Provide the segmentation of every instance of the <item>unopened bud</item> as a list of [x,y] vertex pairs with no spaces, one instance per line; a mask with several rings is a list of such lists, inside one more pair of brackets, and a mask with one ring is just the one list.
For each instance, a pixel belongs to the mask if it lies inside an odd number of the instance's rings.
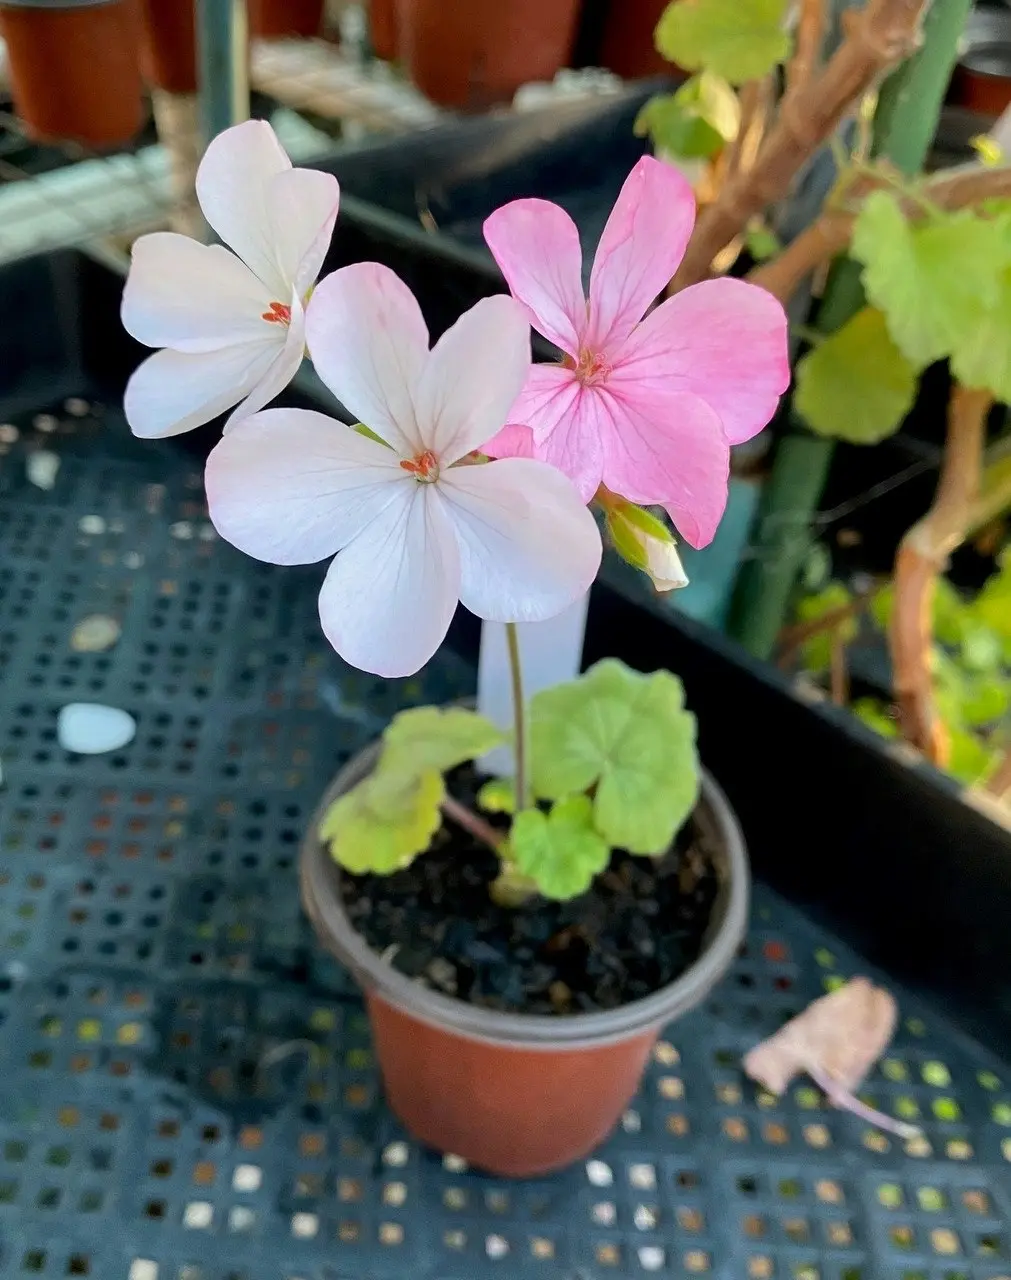
[[658,592],[665,592],[688,585],[688,579],[681,562],[674,537],[664,523],[644,509],[612,494],[608,494],[602,500],[606,515],[606,522],[614,547],[625,560],[648,575]]

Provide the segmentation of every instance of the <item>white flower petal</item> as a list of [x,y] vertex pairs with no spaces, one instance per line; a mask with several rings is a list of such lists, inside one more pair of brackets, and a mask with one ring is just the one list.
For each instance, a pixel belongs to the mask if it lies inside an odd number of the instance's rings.
[[330,556],[357,536],[405,491],[409,496],[418,483],[399,468],[396,454],[332,418],[314,411],[277,408],[248,417],[220,440],[208,457],[205,480],[211,520],[223,538],[254,558],[273,564],[310,564]]
[[430,659],[444,639],[459,599],[460,557],[454,532],[435,484],[396,487],[397,501],[384,509],[380,516],[336,557],[325,579],[319,601],[322,629],[338,654],[353,666],[386,678],[412,675]]
[[272,300],[264,286],[237,256],[220,246],[209,246],[173,232],[157,232],[140,237],[134,244],[121,310],[123,325],[132,336],[146,345],[190,352],[208,351],[269,337],[269,327],[262,317]]
[[415,389],[428,355],[428,331],[418,303],[406,284],[390,269],[377,263],[359,263],[333,272],[318,284],[307,307],[306,334],[310,355],[318,375],[348,411],[406,457],[414,457],[424,449],[416,424],[414,404]]
[[267,192],[268,205],[273,225],[276,264],[284,279],[292,283],[301,299],[316,280],[330,245],[339,204],[339,184],[333,175],[314,170],[295,168],[279,174],[270,182]]
[[196,190],[199,204],[210,226],[227,245],[232,248],[279,301],[288,297],[293,281],[282,276],[275,251],[275,230],[267,198],[268,187],[277,175],[292,167],[270,124],[264,121],[250,120],[225,130],[210,142],[197,171]]
[[461,602],[480,618],[496,621],[542,621],[559,613],[589,589],[599,567],[602,550],[597,524],[569,479],[553,467],[532,459],[510,458],[482,465],[457,467],[443,472],[439,485],[459,540],[462,578]]
[[278,351],[276,358],[259,381],[231,414],[224,428],[226,433],[239,421],[262,409],[288,386],[300,368],[305,353],[305,323],[304,312],[297,293],[293,292],[290,302],[290,319],[283,344]]
[[249,393],[268,372],[279,353],[279,343],[270,340],[260,343],[246,343],[205,353],[184,353],[166,349],[155,353],[143,362],[130,378],[124,396],[124,411],[134,435],[145,439],[177,435],[213,420]]
[[436,343],[423,369],[416,392],[417,423],[424,444],[433,451],[445,467],[487,442],[505,423],[531,369],[530,328],[523,306],[510,296],[502,295],[482,300],[464,314]]

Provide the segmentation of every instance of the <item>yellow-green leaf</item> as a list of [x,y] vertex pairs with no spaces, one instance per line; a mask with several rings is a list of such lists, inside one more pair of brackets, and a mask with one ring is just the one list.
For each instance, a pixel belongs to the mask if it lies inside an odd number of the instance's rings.
[[740,124],[740,105],[736,93],[726,80],[710,72],[703,72],[687,81],[673,94],[656,95],[645,103],[636,120],[634,130],[637,136],[650,136],[657,151],[685,159],[707,159],[719,153],[726,144],[737,136]]
[[427,849],[441,825],[441,803],[445,794],[443,778],[436,769],[427,769],[412,777],[386,775],[381,768],[336,800],[328,809],[320,825],[319,836],[337,862],[352,873],[389,874],[407,865]]
[[478,793],[477,802],[480,808],[489,813],[498,814],[511,814],[515,812],[516,803],[514,782],[508,778],[493,778],[483,784]]
[[558,801],[547,815],[537,809],[523,811],[514,820],[509,841],[511,855],[518,869],[535,881],[541,893],[556,900],[565,900],[587,891],[594,877],[609,863],[610,847],[593,826],[593,804],[586,795],[576,795]]
[[792,42],[785,28],[790,0],[674,0],[663,13],[655,32],[656,47],[663,56],[688,71],[708,70],[734,84],[763,77],[788,57]]
[[917,386],[916,371],[891,339],[882,312],[867,306],[803,357],[797,367],[794,405],[808,426],[817,434],[859,444],[873,444],[894,433],[914,404]]
[[489,720],[465,708],[418,707],[404,711],[395,716],[383,734],[382,767],[388,773],[396,771],[411,775],[430,769],[444,773],[462,763],[476,758],[502,743],[506,738]]
[[[858,627],[855,617],[850,615],[833,627],[811,637],[801,645],[801,656],[805,669],[815,675],[830,670],[833,639],[848,643],[857,637]],[[797,620],[801,623],[814,622],[851,604],[853,596],[842,583],[832,582],[819,592],[803,597],[797,605]]]

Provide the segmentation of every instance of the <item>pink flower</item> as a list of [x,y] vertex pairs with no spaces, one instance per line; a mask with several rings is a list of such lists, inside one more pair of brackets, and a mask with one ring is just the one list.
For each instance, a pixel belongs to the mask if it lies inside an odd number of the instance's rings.
[[632,502],[663,505],[686,540],[696,548],[711,542],[726,504],[730,446],[750,439],[769,422],[790,380],[786,320],[781,304],[763,289],[726,277],[687,288],[645,315],[680,263],[694,224],[695,204],[690,185],[675,168],[646,156],[636,165],[623,187],[599,243],[585,300],[581,277],[582,255],[577,227],[560,207],[539,199],[516,200],[493,213],[485,223],[484,236],[515,297],[524,304],[535,328],[566,353],[561,365],[535,365],[509,418],[511,424],[484,448],[494,456],[531,456],[552,463],[571,477],[587,502],[601,483]]
[[279,408],[249,416],[227,433],[207,458],[206,485],[211,518],[224,539],[260,560],[276,564],[309,564],[335,555],[318,598],[322,628],[336,651],[355,667],[386,677],[417,672],[442,642],[459,601],[480,618],[498,621],[541,621],[559,613],[588,590],[599,566],[602,546],[595,521],[566,476],[541,462],[519,459],[472,464],[469,456],[503,425],[530,366],[530,328],[520,304],[505,296],[486,299],[462,316],[430,350],[426,324],[412,292],[389,268],[365,262],[336,271],[319,284],[307,309],[306,337],[316,371],[335,396],[379,439],[368,437],[319,412]]

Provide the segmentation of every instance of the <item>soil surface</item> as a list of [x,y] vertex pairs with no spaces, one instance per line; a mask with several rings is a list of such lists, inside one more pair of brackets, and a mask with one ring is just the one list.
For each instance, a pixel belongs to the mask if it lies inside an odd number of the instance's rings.
[[[518,909],[499,907],[489,897],[489,885],[498,873],[497,859],[486,847],[455,826],[445,824],[429,850],[406,869],[386,877],[340,873],[341,892],[350,921],[371,946],[402,973],[436,990],[488,1009],[531,1014],[572,1014],[612,1009],[649,994],[674,980],[698,957],[718,889],[713,860],[716,829],[693,816],[669,852],[661,858],[635,857],[619,850],[586,894],[564,903],[538,897]],[[473,809],[481,779],[468,764],[447,779],[452,794]]]

